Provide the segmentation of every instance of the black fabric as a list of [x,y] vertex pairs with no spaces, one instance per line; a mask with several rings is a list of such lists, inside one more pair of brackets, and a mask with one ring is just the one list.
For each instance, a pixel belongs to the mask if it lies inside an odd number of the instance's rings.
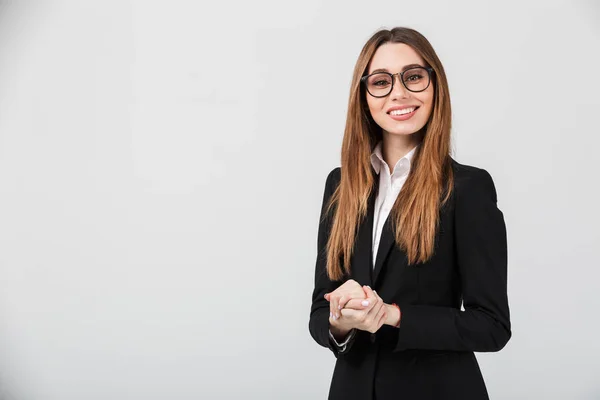
[[331,215],[324,215],[325,206],[340,180],[340,167],[331,171],[326,179],[317,243],[318,248],[309,324],[309,332],[317,343],[331,350],[336,359],[329,395],[332,400],[450,399],[473,400],[488,399],[486,387],[474,352],[495,352],[501,350],[511,337],[511,330],[507,292],[507,239],[503,213],[498,209],[496,189],[491,176],[486,170],[458,163],[452,159],[455,184],[451,199],[440,211],[440,226],[436,238],[436,253],[427,263],[409,266],[404,252],[396,245],[389,218],[384,225],[374,268],[372,262],[372,237],[375,189],[370,199],[367,216],[359,228],[352,264],[352,279],[363,285],[371,285],[387,304],[397,303],[402,312],[400,329],[385,325],[375,334],[359,330],[344,352],[340,352],[329,338],[329,304],[322,296],[344,283],[329,281],[325,271],[325,248],[331,227]]

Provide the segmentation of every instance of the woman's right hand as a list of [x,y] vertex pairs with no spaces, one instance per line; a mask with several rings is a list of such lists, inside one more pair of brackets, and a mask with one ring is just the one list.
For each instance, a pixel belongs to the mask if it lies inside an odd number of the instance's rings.
[[350,331],[354,328],[353,324],[354,322],[348,318],[333,318],[333,316],[330,316],[329,321],[329,328],[331,332],[338,341],[342,341]]
[[344,307],[347,302],[352,299],[365,299],[366,295],[364,289],[359,283],[352,279],[349,279],[335,290],[324,295],[325,299],[330,302],[330,319],[338,320],[341,315],[340,310]]
[[387,317],[387,310],[386,305],[379,295],[368,286],[361,287],[361,289],[366,296],[358,308],[341,308],[341,318],[333,318],[331,315],[329,320],[331,332],[337,337],[343,337],[353,328],[373,333],[377,332],[385,322]]

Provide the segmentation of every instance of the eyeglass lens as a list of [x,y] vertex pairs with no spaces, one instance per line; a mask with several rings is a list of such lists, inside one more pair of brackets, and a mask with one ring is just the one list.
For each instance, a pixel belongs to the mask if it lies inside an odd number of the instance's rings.
[[[394,77],[387,73],[377,73],[369,76],[366,81],[367,89],[372,96],[381,97],[385,96],[391,92]],[[418,92],[426,89],[429,84],[429,72],[424,68],[412,68],[405,71],[402,79],[405,87],[410,91]]]

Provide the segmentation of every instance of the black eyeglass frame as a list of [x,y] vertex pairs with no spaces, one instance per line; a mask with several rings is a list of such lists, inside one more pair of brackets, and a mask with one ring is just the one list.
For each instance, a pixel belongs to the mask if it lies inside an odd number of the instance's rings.
[[[398,72],[393,74],[388,72],[383,71],[377,72],[361,77],[360,79],[366,90],[372,97],[378,98],[382,98],[388,96],[393,90],[395,80],[394,77],[397,74],[402,84],[408,91],[418,93],[423,91],[427,89],[431,83],[434,70],[432,67],[412,67],[400,72]],[[387,74],[390,78],[392,83],[390,89],[388,93],[382,96],[376,96],[371,93],[368,88],[367,79],[372,76],[377,74]],[[428,83],[426,87],[421,90],[412,90],[408,88],[404,81],[403,77],[406,72],[415,69],[423,69],[427,71],[428,75]]]

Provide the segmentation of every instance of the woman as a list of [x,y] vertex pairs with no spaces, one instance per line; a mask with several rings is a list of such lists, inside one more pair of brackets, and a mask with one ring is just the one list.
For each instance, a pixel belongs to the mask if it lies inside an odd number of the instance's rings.
[[484,169],[457,163],[450,155],[451,108],[447,80],[441,63],[428,40],[415,30],[404,28],[377,31],[366,43],[355,66],[341,156],[341,165],[330,172],[326,180],[318,234],[318,248],[309,329],[314,341],[334,352],[336,362],[328,399],[360,400],[417,399],[488,399],[486,387],[474,352],[500,351],[511,337],[511,331],[507,293],[507,240],[503,213],[498,209],[495,186],[489,173]]

